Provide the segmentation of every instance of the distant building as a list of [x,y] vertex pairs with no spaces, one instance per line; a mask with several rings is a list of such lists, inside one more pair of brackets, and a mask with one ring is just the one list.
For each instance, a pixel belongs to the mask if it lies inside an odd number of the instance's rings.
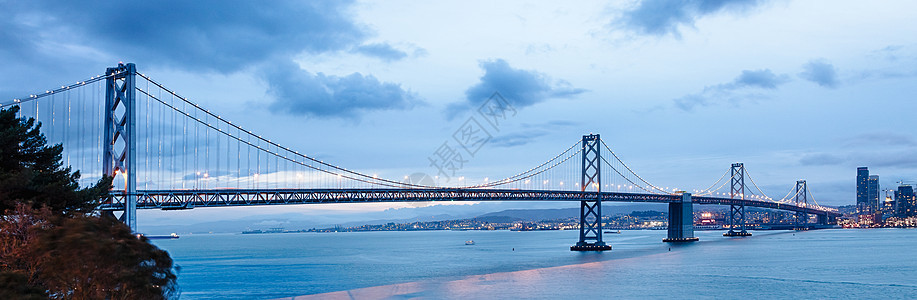
[[880,201],[880,194],[879,175],[870,175],[867,180],[867,197],[869,213],[872,214],[879,212],[881,208]]
[[857,215],[869,214],[869,199],[868,186],[869,172],[867,167],[857,167],[857,175],[856,179],[857,189],[856,199]]
[[895,193],[895,203],[897,207],[896,212],[897,217],[908,217],[915,216],[915,206],[917,199],[915,199],[915,195],[913,187],[909,185],[900,185]]
[[[879,213],[882,215],[882,220],[886,219],[885,218],[894,216],[896,213],[896,203],[893,196],[896,190],[885,190],[885,195],[884,199],[880,203]],[[889,194],[890,191],[893,194]]]

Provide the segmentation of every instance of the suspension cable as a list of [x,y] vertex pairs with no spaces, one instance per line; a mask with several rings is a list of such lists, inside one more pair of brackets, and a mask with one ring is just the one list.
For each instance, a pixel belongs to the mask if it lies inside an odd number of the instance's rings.
[[[382,185],[392,187],[437,188],[441,187],[401,182],[380,178],[357,172],[321,161],[315,159],[256,135],[234,124],[188,100],[141,73],[136,73],[140,76],[170,94],[214,118],[255,138],[275,147],[322,165],[353,175],[344,177],[345,178],[371,184],[378,182]],[[302,163],[295,160],[253,144],[234,136],[229,131],[224,131],[186,113],[167,103],[145,91],[138,88],[141,92],[176,111],[196,121],[236,140],[283,159],[306,167],[332,175],[340,175],[340,174]],[[556,160],[575,147],[575,143],[562,153],[547,161],[531,169],[513,176],[485,184],[464,186],[457,188],[477,188],[498,186],[515,182],[540,174],[564,162],[581,151],[575,153],[546,169],[533,173],[536,170]],[[355,178],[362,177],[367,179]]]
[[762,190],[758,187],[753,179],[747,169],[745,169],[745,173],[746,177],[748,177],[757,191],[761,193],[761,195],[765,197],[768,201],[769,200],[773,201],[773,199],[765,194]]
[[554,161],[574,148],[579,143],[577,142],[572,145],[564,151],[551,159],[539,165],[528,170],[512,176],[510,177],[498,180],[491,183],[487,183],[478,185],[466,186],[465,188],[489,187],[507,184],[530,178],[553,168],[574,156],[582,152],[582,149],[579,150],[555,164],[545,169],[535,173],[530,173]]
[[635,186],[649,193],[653,194],[657,194],[661,193],[670,195],[675,194],[666,191],[657,187],[651,185],[647,185],[647,187],[652,187],[658,191],[652,191],[636,183],[626,176],[622,174],[622,173],[603,157],[602,159],[606,164],[608,166],[624,179]]
[[[706,189],[697,191],[698,195],[700,195],[704,193],[711,192],[715,191],[720,189],[718,188],[715,190],[711,190],[714,186],[718,184],[719,182],[725,178],[728,173],[729,175],[731,170],[727,170],[720,178],[709,187]],[[725,186],[725,183],[720,187]]]
[[707,190],[707,191],[703,193],[700,193],[696,196],[704,196],[713,194],[717,191],[726,186],[729,182],[730,181],[724,181],[720,186],[713,190]]
[[76,82],[76,83],[58,88],[53,90],[47,90],[42,93],[29,95],[28,97],[16,98],[8,102],[0,103],[0,107],[11,105],[16,105],[24,103],[42,98],[53,95],[53,94],[69,90],[75,88],[80,87],[115,76],[120,74],[120,72],[107,75],[103,75],[93,76],[86,80]]
[[622,161],[610,148],[602,139],[601,141],[602,143],[607,150],[614,156],[616,160],[622,164],[628,171],[641,181],[654,189],[658,190],[666,194],[672,194],[665,190],[654,185],[650,183],[641,177],[637,174]]

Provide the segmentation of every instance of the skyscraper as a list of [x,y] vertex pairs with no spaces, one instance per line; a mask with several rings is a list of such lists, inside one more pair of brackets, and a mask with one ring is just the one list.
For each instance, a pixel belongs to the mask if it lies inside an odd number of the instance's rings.
[[873,214],[879,212],[880,208],[880,196],[879,175],[870,175],[867,180],[867,193],[868,209],[868,213]]
[[857,214],[860,215],[868,213],[868,182],[869,172],[867,167],[857,167],[857,176],[856,181],[857,187],[856,202]]
[[909,185],[900,185],[895,193],[895,201],[897,205],[897,210],[896,215],[899,217],[910,217],[915,215],[915,205],[917,201],[917,198],[915,198],[913,187]]

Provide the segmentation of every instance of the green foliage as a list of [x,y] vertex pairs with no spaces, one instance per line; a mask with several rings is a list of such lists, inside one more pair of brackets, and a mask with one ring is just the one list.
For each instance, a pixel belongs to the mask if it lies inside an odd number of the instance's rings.
[[98,216],[92,211],[111,188],[111,177],[104,178],[92,187],[80,189],[78,182],[80,174],[61,164],[62,145],[47,146],[46,141],[34,119],[17,119],[18,106],[0,111],[0,213],[0,299],[160,299],[177,297],[176,277],[172,260],[166,252],[149,243],[146,238],[135,236],[126,225],[107,215]]
[[79,189],[78,181],[80,172],[71,172],[70,167],[63,167],[61,161],[62,145],[47,146],[45,137],[40,133],[41,124],[35,124],[34,118],[22,119],[15,117],[20,108],[14,107],[0,111],[0,212],[12,209],[19,203],[25,203],[35,208],[46,206],[56,212],[67,214],[83,214],[91,212],[98,205],[98,201],[111,187],[111,178],[103,178],[96,185],[83,189]]

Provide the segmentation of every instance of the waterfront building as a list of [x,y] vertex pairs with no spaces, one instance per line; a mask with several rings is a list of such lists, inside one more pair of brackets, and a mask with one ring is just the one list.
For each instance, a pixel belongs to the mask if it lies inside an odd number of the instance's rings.
[[886,195],[885,200],[882,207],[883,220],[887,217],[892,216],[895,214],[896,210],[896,203],[894,199],[894,197],[888,195],[888,191],[894,192],[894,190],[886,190]]
[[873,214],[879,212],[880,208],[880,194],[879,175],[870,175],[867,180],[867,197],[869,213]]
[[905,218],[908,217],[915,216],[915,206],[916,202],[914,191],[912,185],[907,185],[901,184],[895,194],[896,214],[897,217]]
[[857,215],[869,214],[868,197],[868,184],[869,172],[867,167],[858,167],[857,170],[856,185],[857,183],[856,205],[856,209]]

